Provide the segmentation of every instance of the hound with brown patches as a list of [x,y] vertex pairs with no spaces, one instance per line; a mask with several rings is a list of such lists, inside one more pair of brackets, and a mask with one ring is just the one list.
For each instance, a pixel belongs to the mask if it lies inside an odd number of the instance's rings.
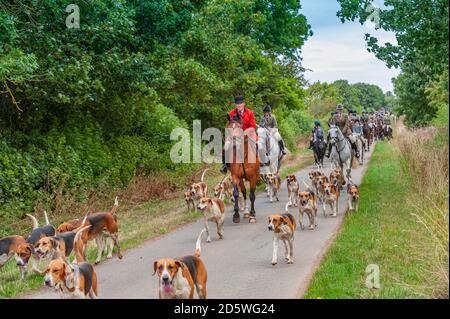
[[291,174],[286,177],[287,188],[288,192],[288,206],[298,206],[298,199],[297,195],[299,190],[299,184],[295,175]]
[[296,227],[296,222],[294,217],[288,213],[283,214],[273,214],[268,217],[269,224],[268,225],[268,230],[274,232],[273,237],[273,248],[272,265],[277,265],[277,259],[278,241],[281,240],[285,247],[285,256],[288,264],[293,264],[293,248],[294,234]]
[[190,193],[191,191],[194,201],[195,205],[197,205],[200,199],[207,196],[207,192],[208,188],[207,184],[204,182],[204,178],[205,174],[208,169],[205,169],[202,174],[201,179],[199,183],[193,183],[190,188]]
[[47,258],[51,260],[62,258],[65,262],[73,250],[74,240],[78,230],[86,223],[87,215],[81,222],[80,226],[76,229],[72,231],[63,232],[58,234],[54,236],[42,237],[38,242],[35,249],[35,253],[40,259]]
[[200,258],[201,252],[201,240],[203,233],[207,230],[203,229],[198,236],[196,243],[196,249],[194,255],[190,255],[179,258],[172,259],[170,258],[163,258],[154,262],[154,271],[153,275],[158,274],[158,287],[159,299],[194,299],[194,290],[196,290],[200,299],[206,299],[207,293],[206,289],[207,279],[207,273],[206,268],[203,262]]
[[349,210],[356,211],[360,210],[359,209],[359,188],[357,185],[353,184],[348,184],[347,187],[348,198],[348,202]]
[[44,215],[46,223],[46,226],[39,227],[38,221],[34,216],[30,214],[25,214],[33,221],[33,229],[31,233],[27,236],[25,242],[18,245],[17,250],[15,256],[17,265],[25,270],[31,257],[32,261],[32,270],[39,274],[45,273],[38,268],[39,256],[35,252],[35,248],[38,242],[42,237],[53,236],[55,235],[55,227],[50,224],[46,211],[44,211]]
[[229,180],[224,180],[216,185],[214,188],[214,197],[215,197],[222,200],[224,200],[226,196],[226,198],[233,201],[234,200],[232,192],[231,183]]
[[329,178],[329,182],[335,185],[341,190],[343,189],[343,185],[347,184],[342,174],[341,173],[340,169],[335,169],[331,171]]
[[[25,265],[24,267],[19,261],[21,259],[19,247],[25,245],[27,240],[22,236],[9,236],[0,239],[0,268],[13,256],[15,256],[17,266],[19,267],[21,280],[25,279],[26,274],[27,270]],[[27,252],[31,257],[31,249]]]
[[329,183],[328,177],[324,175],[322,175],[317,177],[316,176],[317,189],[318,189],[317,193],[319,200],[323,203],[325,196],[323,185],[327,183]]
[[268,188],[268,192],[270,203],[273,203],[273,198],[274,196],[278,202],[279,200],[278,196],[281,184],[281,179],[277,172],[276,174],[273,173],[269,173],[267,174],[266,175],[266,179]]
[[74,239],[74,246],[77,262],[76,264],[71,264],[60,258],[52,260],[46,270],[44,280],[46,286],[53,288],[60,293],[61,298],[89,298],[94,299],[98,297],[97,282],[97,276],[95,271],[91,264],[85,262],[83,255],[84,255],[84,243],[81,237],[84,230],[92,227],[90,224],[89,226],[85,226],[78,230]]
[[225,207],[224,202],[220,199],[216,198],[212,199],[207,197],[203,197],[200,201],[198,205],[198,209],[204,213],[205,227],[207,234],[207,242],[211,242],[210,231],[209,226],[209,222],[215,222],[217,227],[217,233],[220,239],[223,239],[223,232],[224,232],[223,228],[225,215],[224,216]]
[[299,207],[299,223],[302,230],[304,230],[303,219],[303,214],[307,214],[309,221],[309,229],[312,230],[317,226],[317,197],[313,190],[307,187],[307,190],[302,192],[302,191],[298,192],[298,196],[300,204]]
[[196,204],[195,206],[194,196],[192,192],[192,191],[189,190],[184,192],[184,199],[187,206],[188,211],[190,211],[192,204],[192,209],[195,211],[197,211]]
[[338,212],[338,199],[340,195],[340,191],[339,191],[338,187],[330,183],[324,183],[322,186],[323,191],[324,195],[323,202],[323,213],[325,217],[326,215],[326,207],[327,203],[330,207],[332,212],[331,216],[336,217]]
[[313,189],[316,194],[319,194],[318,180],[319,177],[324,175],[321,171],[317,170],[318,171],[310,171],[308,174],[309,178],[310,178]]
[[86,217],[85,225],[93,226],[87,231],[83,232],[82,239],[85,245],[86,245],[88,241],[95,239],[97,244],[98,251],[97,258],[94,263],[97,264],[100,262],[103,250],[103,236],[109,236],[112,240],[110,243],[109,251],[107,255],[107,259],[112,258],[113,247],[116,246],[117,250],[118,258],[122,259],[122,255],[119,243],[118,236],[118,226],[117,217],[116,213],[119,205],[117,196],[114,204],[110,212],[100,212],[91,214]]

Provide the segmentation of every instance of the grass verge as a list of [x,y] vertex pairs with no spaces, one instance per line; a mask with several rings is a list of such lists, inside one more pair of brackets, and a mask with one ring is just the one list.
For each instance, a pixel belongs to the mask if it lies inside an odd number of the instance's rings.
[[[147,240],[153,239],[171,231],[182,225],[200,218],[202,214],[194,212],[188,212],[180,191],[180,195],[170,199],[151,200],[142,204],[119,210],[118,214],[120,226],[120,238],[121,246],[124,250],[138,245]],[[20,281],[18,269],[14,262],[14,257],[0,270],[0,298],[8,298],[17,296],[42,286],[43,281],[42,276],[35,274],[30,271],[26,281]],[[283,178],[288,174],[299,170],[313,162],[312,152],[302,148],[300,150],[288,156],[283,163],[283,167],[280,174]],[[222,175],[218,173],[219,165],[212,165],[206,174],[205,179],[210,190],[217,183],[222,179]],[[94,261],[96,256],[96,249],[94,243],[90,241],[88,251],[88,260]],[[262,191],[264,187],[261,183],[258,187],[258,191]],[[69,220],[69,216],[61,217]]]
[[[429,268],[431,250],[424,249],[420,239],[426,237],[426,232],[424,228],[411,213],[411,207],[405,202],[409,194],[411,179],[402,173],[397,151],[391,143],[379,142],[376,146],[368,169],[360,186],[361,194],[359,211],[346,216],[340,232],[313,278],[303,298],[421,298],[425,296],[430,296],[433,283],[428,287],[423,287],[427,274],[423,270]],[[368,275],[365,271],[369,264],[378,265],[380,272],[380,289],[368,289],[365,284]]]

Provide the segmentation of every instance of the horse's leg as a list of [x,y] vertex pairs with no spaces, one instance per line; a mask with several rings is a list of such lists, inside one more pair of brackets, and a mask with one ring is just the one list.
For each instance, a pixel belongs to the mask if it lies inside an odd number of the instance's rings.
[[246,188],[245,185],[244,180],[240,180],[239,187],[241,192],[243,196],[243,203],[244,203],[243,207],[240,208],[241,211],[244,211],[244,215],[243,216],[244,218],[248,218],[249,213],[248,211],[247,204],[246,200],[247,200]]
[[254,206],[254,204],[256,197],[255,193],[256,189],[257,179],[258,178],[254,177],[250,180],[250,203],[251,201],[250,215],[249,222],[251,223],[255,223],[256,221],[256,214]]
[[238,223],[240,222],[239,207],[239,191],[238,186],[237,184],[233,182],[233,188],[234,206],[234,210],[233,221],[234,223]]

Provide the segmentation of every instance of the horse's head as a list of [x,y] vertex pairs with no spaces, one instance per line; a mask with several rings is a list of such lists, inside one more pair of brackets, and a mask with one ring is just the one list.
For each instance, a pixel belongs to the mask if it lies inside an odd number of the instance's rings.
[[331,145],[333,145],[337,143],[338,141],[342,139],[342,134],[339,128],[335,125],[330,125],[329,132],[330,141]]
[[240,142],[243,137],[242,125],[242,121],[241,117],[237,114],[235,116],[231,117],[227,113],[228,123],[226,126],[227,134],[227,139],[231,139],[234,146],[237,142]]

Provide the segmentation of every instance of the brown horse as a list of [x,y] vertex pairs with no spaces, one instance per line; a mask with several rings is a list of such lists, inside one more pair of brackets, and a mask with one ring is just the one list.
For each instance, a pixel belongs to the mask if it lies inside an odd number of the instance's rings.
[[256,185],[260,179],[259,170],[260,165],[257,153],[257,142],[250,137],[246,133],[242,131],[242,123],[239,117],[232,118],[228,118],[229,122],[226,128],[228,132],[225,143],[230,149],[226,151],[227,161],[231,174],[233,186],[234,208],[233,223],[240,223],[239,206],[239,191],[243,194],[244,202],[246,204],[246,189],[244,180],[248,181],[250,185],[250,199],[251,203],[250,214],[247,210],[244,214],[244,218],[248,217],[250,223],[255,223],[256,219],[254,206]]

